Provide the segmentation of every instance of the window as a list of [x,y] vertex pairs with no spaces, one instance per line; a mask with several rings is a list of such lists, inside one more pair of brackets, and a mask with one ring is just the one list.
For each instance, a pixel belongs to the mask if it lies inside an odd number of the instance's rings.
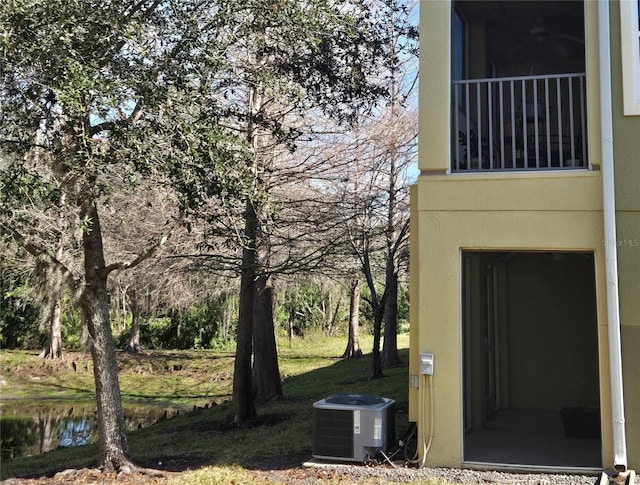
[[624,115],[640,115],[640,5],[640,0],[620,0],[622,59],[623,95],[624,101]]

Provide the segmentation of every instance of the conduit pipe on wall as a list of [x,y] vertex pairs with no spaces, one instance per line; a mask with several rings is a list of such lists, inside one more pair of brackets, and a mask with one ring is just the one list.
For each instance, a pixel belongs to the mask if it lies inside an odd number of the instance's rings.
[[611,75],[609,1],[600,0],[598,4],[599,34],[599,55],[602,155],[603,214],[605,245],[605,261],[610,378],[614,453],[614,468],[620,472],[627,469],[627,461],[623,391],[621,347],[618,283],[614,171]]
[[[433,439],[434,423],[434,400],[433,375],[422,376],[425,380],[428,379],[429,383],[428,391],[429,393],[429,398],[427,402],[426,395],[423,394],[423,420],[426,420],[426,412],[424,408],[428,402],[429,408],[429,432],[427,441],[425,443],[425,439],[423,436],[423,453],[421,460],[420,467],[424,467],[426,464],[427,457],[429,453]],[[426,394],[427,390],[426,382],[423,387],[424,391],[424,394]]]
[[[425,467],[427,458],[433,439],[434,415],[433,386],[433,376],[421,374],[419,384],[419,417],[417,425],[416,446],[415,456],[409,462],[416,465],[420,468]],[[429,419],[429,434],[427,435],[425,430],[427,421]],[[427,416],[427,405],[429,410],[429,416]]]

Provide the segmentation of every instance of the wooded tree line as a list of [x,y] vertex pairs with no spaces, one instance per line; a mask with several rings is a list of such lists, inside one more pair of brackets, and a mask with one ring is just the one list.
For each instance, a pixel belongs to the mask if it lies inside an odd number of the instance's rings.
[[[235,321],[238,303],[237,286],[232,279],[211,277],[209,284],[218,285],[221,290],[214,295],[203,295],[186,308],[178,308],[160,305],[154,300],[157,296],[149,288],[143,288],[143,295],[129,286],[110,285],[111,325],[117,349],[135,353],[150,349],[232,349],[235,344]],[[351,303],[357,304],[359,330],[371,334],[373,317],[366,287],[362,297],[351,300],[352,280],[337,281],[331,278],[310,275],[300,277],[290,276],[279,278],[275,313],[276,333],[285,342],[296,339],[326,335],[348,335]],[[51,350],[51,320],[45,318],[47,314],[44,305],[38,302],[31,288],[6,281],[0,284],[2,298],[2,316],[0,317],[2,349]],[[88,346],[79,311],[67,297],[60,300],[60,340],[65,351],[87,351]],[[404,280],[401,284],[398,300],[399,310],[398,317],[399,333],[408,331],[408,286]],[[3,274],[6,279],[14,271],[3,266]],[[55,352],[41,357],[56,359]],[[184,288],[185,295],[191,293],[194,289]],[[130,347],[137,342],[137,349]]]
[[[129,459],[118,382],[114,330],[127,314],[132,322],[125,349],[139,352],[141,320],[160,316],[178,323],[176,332],[194,331],[190,318],[203,323],[219,317],[219,339],[235,339],[235,361],[231,421],[240,426],[256,416],[256,401],[282,396],[275,335],[279,312],[292,336],[312,320],[314,311],[322,313],[327,331],[335,326],[344,293],[314,301],[300,294],[341,284],[349,291],[349,329],[345,357],[360,357],[358,335],[361,294],[368,303],[374,337],[372,377],[381,377],[383,367],[399,363],[396,342],[399,282],[407,272],[408,234],[408,169],[415,160],[417,123],[413,94],[416,81],[417,38],[415,5],[403,0],[232,0],[133,0],[129,1],[9,0],[0,6],[0,230],[2,304],[0,331],[20,343],[18,328],[38,319],[50,330],[43,357],[58,357],[62,351],[61,316],[64,312],[91,351],[95,377],[102,467],[124,471],[135,469]],[[192,340],[212,339],[202,325]]]

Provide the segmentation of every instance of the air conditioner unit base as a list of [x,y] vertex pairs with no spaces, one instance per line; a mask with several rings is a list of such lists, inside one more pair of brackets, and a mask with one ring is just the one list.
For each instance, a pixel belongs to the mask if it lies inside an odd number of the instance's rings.
[[313,403],[313,449],[312,454],[314,458],[329,460],[363,462],[373,457],[380,451],[386,451],[392,447],[395,441],[395,401],[387,398],[363,394],[337,394]]

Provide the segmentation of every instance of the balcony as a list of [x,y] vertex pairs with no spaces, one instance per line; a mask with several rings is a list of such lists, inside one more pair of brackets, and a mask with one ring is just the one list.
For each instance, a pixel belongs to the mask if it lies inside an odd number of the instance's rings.
[[456,173],[496,171],[567,170],[587,168],[585,78],[585,73],[462,80],[452,82],[452,144],[451,171]]

